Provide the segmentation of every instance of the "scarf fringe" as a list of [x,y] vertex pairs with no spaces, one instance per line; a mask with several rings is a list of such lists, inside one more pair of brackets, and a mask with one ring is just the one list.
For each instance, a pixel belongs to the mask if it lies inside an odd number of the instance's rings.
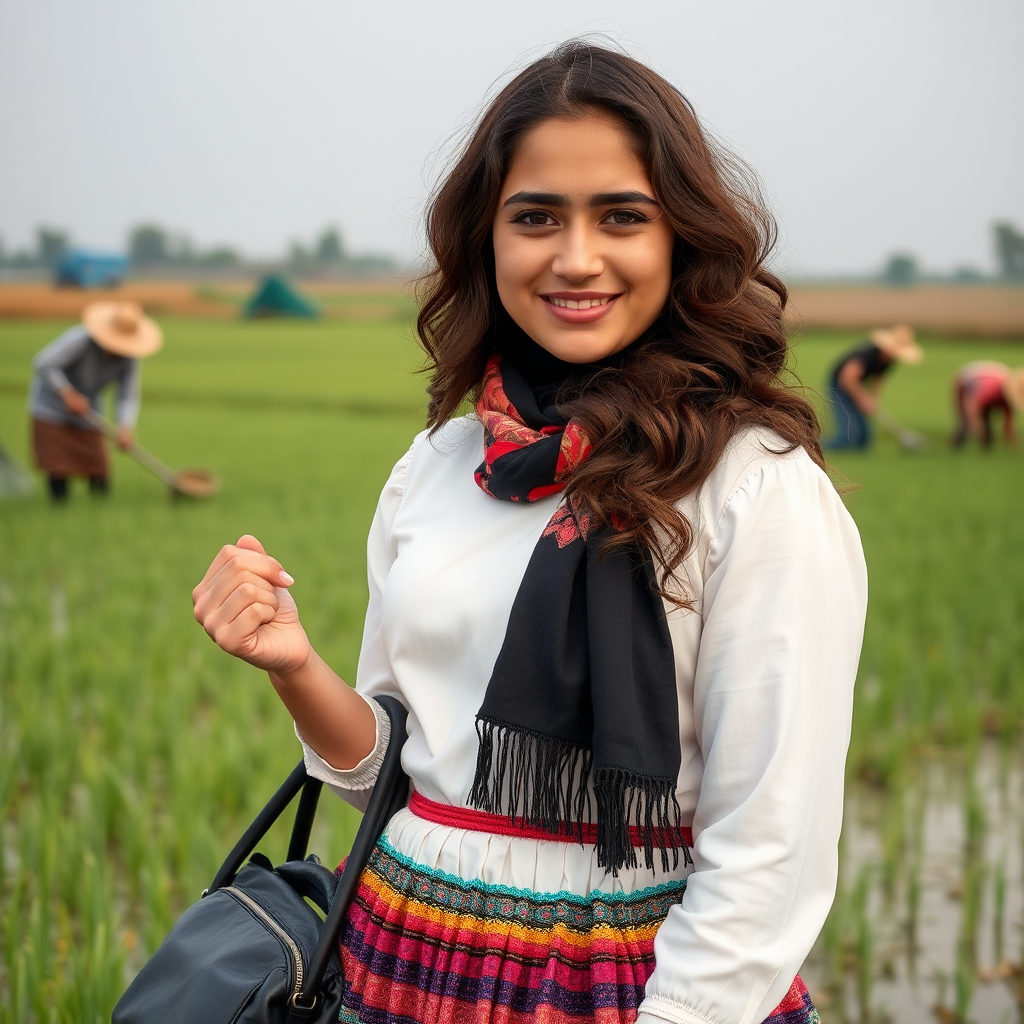
[[[620,768],[602,767],[595,772],[594,787],[597,804],[597,852],[599,865],[609,867],[615,876],[620,867],[638,867],[637,852],[630,842],[629,828],[638,828],[642,838],[645,865],[650,871],[655,867],[654,850],[659,849],[662,870],[676,869],[679,863],[679,846],[668,842],[670,836],[681,829],[681,811],[675,796],[676,779],[645,776]],[[689,849],[683,845],[684,865],[692,864]]]
[[[553,834],[572,835],[582,844],[583,824],[590,819],[591,802],[588,784],[594,763],[591,749],[511,724],[478,716],[476,724],[479,742],[477,764],[469,804],[488,813],[503,814]],[[597,863],[616,875],[621,867],[637,867],[637,852],[630,842],[629,828],[638,828],[642,836],[646,868],[655,868],[654,849],[659,848],[662,870],[679,866],[679,846],[667,840],[681,829],[681,812],[675,797],[675,779],[650,778],[619,768],[599,768],[594,775],[594,789],[597,805]],[[684,845],[684,864],[692,864],[689,851]]]
[[479,742],[476,771],[469,799],[470,804],[489,813],[504,814],[554,834],[573,835],[582,843],[582,823],[590,817],[590,797],[587,785],[592,766],[592,756],[589,749],[504,722],[478,717],[476,722]]

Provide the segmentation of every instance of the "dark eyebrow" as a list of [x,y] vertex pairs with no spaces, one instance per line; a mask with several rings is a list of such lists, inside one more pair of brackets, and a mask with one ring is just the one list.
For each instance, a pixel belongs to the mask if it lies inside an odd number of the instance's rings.
[[[563,207],[571,205],[569,197],[563,194],[525,191],[520,191],[511,196],[503,203],[503,207],[518,205],[533,205]],[[639,191],[625,191],[621,192],[598,193],[590,197],[589,206],[594,207],[635,203],[651,205],[659,205],[655,199]]]
[[568,196],[562,194],[524,191],[520,191],[508,198],[502,205],[506,206],[528,204],[533,204],[545,206],[566,206],[570,205]]
[[626,191],[622,192],[601,193],[593,195],[590,199],[590,207],[602,206],[624,204],[641,204],[658,205],[657,200],[639,191]]

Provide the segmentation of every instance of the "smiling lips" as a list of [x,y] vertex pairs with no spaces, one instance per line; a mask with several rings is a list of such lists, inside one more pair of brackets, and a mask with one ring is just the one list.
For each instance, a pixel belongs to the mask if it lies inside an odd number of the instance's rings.
[[619,296],[615,294],[587,292],[571,293],[564,292],[545,294],[541,296],[550,312],[558,319],[570,323],[589,323],[603,318],[612,308]]

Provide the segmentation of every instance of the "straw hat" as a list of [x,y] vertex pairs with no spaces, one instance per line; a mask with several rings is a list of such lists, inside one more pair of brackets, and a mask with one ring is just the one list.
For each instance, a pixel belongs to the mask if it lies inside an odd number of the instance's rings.
[[91,337],[100,347],[113,354],[126,357],[145,357],[153,354],[161,348],[163,341],[161,328],[152,320],[144,315],[142,309],[137,303],[125,301],[117,302],[102,301],[89,304],[83,311],[82,320]]
[[1009,403],[1018,409],[1024,409],[1024,366],[1010,371],[1003,383],[1003,391]]
[[924,357],[924,353],[920,346],[916,343],[913,330],[907,325],[902,324],[887,328],[881,328],[874,331],[870,334],[870,340],[883,352],[893,359],[903,363],[914,364],[919,363]]

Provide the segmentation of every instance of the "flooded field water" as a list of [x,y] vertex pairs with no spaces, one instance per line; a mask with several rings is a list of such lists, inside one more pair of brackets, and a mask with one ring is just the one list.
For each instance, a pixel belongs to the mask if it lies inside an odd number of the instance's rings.
[[830,919],[803,972],[826,1024],[960,1024],[1024,1024],[1024,754],[1014,746],[983,745],[974,758],[944,755],[921,759],[898,792],[884,792],[858,783],[848,790],[842,849],[840,889]]

